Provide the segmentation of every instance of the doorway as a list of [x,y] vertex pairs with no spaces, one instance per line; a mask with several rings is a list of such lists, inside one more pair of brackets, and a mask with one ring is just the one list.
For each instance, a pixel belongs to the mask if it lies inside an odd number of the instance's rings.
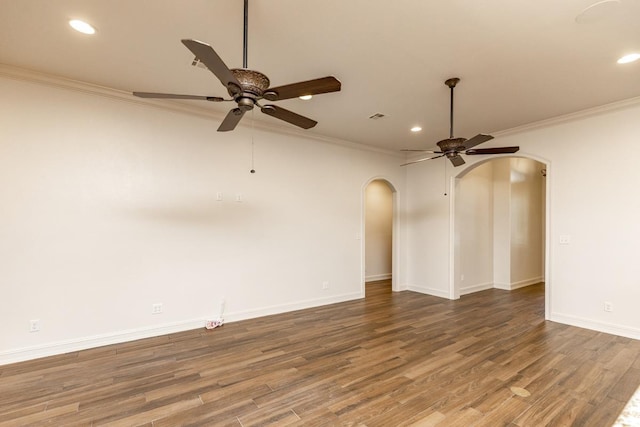
[[453,298],[492,288],[512,290],[544,282],[548,302],[548,288],[546,258],[548,249],[547,240],[547,164],[535,159],[520,157],[502,157],[479,163],[465,170],[454,179],[452,192],[453,214],[452,241],[453,245],[453,265],[451,283]]
[[366,186],[364,190],[364,237],[363,246],[364,254],[363,259],[364,263],[363,274],[363,296],[367,294],[367,289],[392,288],[394,279],[394,242],[396,237],[394,232],[395,222],[395,190],[389,181],[382,179],[373,179]]

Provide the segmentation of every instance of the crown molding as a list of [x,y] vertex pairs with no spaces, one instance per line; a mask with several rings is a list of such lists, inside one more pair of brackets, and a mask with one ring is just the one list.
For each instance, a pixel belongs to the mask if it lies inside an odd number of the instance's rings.
[[605,114],[610,112],[640,105],[640,96],[594,107],[550,118],[499,131],[491,132],[492,135],[496,137],[508,136],[525,132],[553,126],[594,116]]
[[[219,121],[223,120],[226,114],[191,106],[170,100],[160,100],[140,98],[134,96],[129,92],[49,74],[0,63],[0,77],[44,85],[60,89],[73,91],[153,108]],[[396,151],[326,136],[311,132],[257,122],[253,124],[249,125],[240,123],[239,127],[247,128],[251,127],[263,131],[277,134],[303,138],[329,144],[362,151],[373,152],[405,159],[405,155]]]

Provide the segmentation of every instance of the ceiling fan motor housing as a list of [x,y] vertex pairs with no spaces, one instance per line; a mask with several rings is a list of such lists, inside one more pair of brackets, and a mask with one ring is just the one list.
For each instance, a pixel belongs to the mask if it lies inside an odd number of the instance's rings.
[[455,154],[465,149],[463,145],[467,138],[450,138],[437,142],[438,147],[446,154]]
[[267,76],[257,71],[246,69],[230,69],[231,72],[241,85],[240,89],[236,88],[235,85],[229,85],[228,90],[229,94],[235,99],[238,104],[238,107],[245,110],[252,110],[256,101],[262,97],[265,91],[269,87],[270,82]]

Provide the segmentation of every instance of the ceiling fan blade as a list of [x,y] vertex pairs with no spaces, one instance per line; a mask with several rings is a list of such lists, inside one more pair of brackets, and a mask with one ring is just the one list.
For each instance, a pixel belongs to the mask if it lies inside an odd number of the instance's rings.
[[230,85],[235,87],[239,90],[241,90],[241,85],[223,61],[217,54],[211,46],[205,43],[196,40],[188,39],[183,39],[182,42],[201,62],[205,64],[210,71],[220,80],[225,87],[229,89]]
[[261,107],[261,111],[266,114],[305,129],[313,128],[318,122],[298,114],[277,106],[273,105],[266,105]]
[[289,99],[305,95],[313,95],[341,91],[341,82],[332,76],[329,76],[312,80],[285,85],[268,89],[264,96],[264,98],[270,101]]
[[244,115],[245,111],[239,108],[235,108],[230,110],[221,124],[217,130],[219,132],[223,132],[230,131],[234,130],[237,125]]
[[199,100],[204,100],[214,102],[221,102],[225,99],[219,97],[192,95],[171,94],[161,93],[137,92],[131,93],[135,96],[142,98],[170,99],[176,99]]
[[479,134],[467,140],[462,144],[464,148],[460,148],[461,150],[468,149],[469,149],[494,138],[493,136],[485,134]]
[[444,156],[444,154],[434,157],[424,158],[409,162],[399,165],[401,166],[405,166],[429,160],[440,158]]
[[465,162],[463,158],[458,154],[454,155],[456,156],[449,157],[449,159],[454,166],[455,167],[461,166],[461,165],[465,164]]
[[435,154],[441,154],[444,152],[440,151],[429,150],[411,149],[402,149],[399,151],[406,152],[421,152]]
[[512,146],[508,147],[501,147],[481,149],[475,149],[467,150],[464,154],[471,155],[495,154],[511,153],[519,152],[519,146]]

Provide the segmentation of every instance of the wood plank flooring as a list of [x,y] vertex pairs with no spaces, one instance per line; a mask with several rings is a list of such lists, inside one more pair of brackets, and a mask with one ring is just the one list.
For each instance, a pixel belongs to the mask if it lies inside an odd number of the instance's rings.
[[391,293],[389,281],[368,284],[366,299],[234,323],[209,331],[202,329],[62,355],[0,367],[0,426],[179,426],[423,426],[610,426],[640,383],[640,341],[544,321],[544,285],[536,285],[514,291],[488,290],[451,301],[412,292]]

